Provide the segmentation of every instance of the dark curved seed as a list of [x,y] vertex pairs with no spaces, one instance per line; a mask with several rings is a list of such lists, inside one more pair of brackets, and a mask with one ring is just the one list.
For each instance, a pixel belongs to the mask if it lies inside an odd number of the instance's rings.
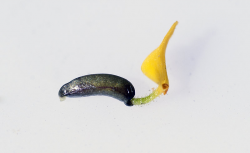
[[109,96],[124,102],[127,106],[131,106],[133,105],[131,101],[130,100],[134,97],[135,93],[135,90],[132,84],[127,80],[121,77],[115,75],[107,74],[90,74],[92,75],[88,75],[80,77],[79,77],[62,86],[59,91],[59,97],[63,98],[63,97],[67,96],[68,97],[80,97],[91,96],[100,95]]

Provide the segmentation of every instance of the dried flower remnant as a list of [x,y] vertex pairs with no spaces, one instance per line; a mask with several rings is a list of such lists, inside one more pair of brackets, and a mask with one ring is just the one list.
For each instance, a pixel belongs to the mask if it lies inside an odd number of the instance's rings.
[[178,23],[177,20],[172,26],[164,38],[162,42],[159,47],[152,52],[144,61],[141,67],[142,72],[150,79],[156,83],[157,85],[158,83],[158,88],[155,90],[148,96],[141,98],[134,98],[131,100],[134,105],[138,105],[145,104],[151,101],[162,94],[163,92],[164,96],[167,92],[169,88],[169,82],[167,74],[165,59],[165,53],[167,45]]

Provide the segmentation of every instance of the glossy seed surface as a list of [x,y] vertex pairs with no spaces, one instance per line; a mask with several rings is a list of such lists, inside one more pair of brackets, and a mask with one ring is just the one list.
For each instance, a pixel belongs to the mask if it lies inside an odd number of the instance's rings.
[[135,90],[132,84],[127,80],[121,77],[115,75],[109,74],[90,74],[92,75],[88,75],[80,77],[79,77],[62,86],[59,91],[59,97],[63,98],[64,97],[80,97],[93,96],[100,95],[109,96],[119,100],[125,103],[126,105],[131,106],[132,104],[130,100],[134,97],[135,94]]

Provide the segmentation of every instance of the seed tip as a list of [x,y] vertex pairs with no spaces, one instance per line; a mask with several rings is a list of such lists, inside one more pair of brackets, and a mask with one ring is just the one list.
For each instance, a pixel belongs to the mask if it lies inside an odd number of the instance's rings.
[[59,97],[59,98],[61,102],[65,100],[66,98],[66,96],[62,96],[64,97]]

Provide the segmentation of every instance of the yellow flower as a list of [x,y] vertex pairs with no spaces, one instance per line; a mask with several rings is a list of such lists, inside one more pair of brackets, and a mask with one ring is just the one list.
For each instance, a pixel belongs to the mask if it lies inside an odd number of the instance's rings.
[[167,74],[165,59],[165,53],[167,45],[173,33],[178,22],[176,21],[172,26],[164,38],[162,42],[159,47],[152,52],[144,61],[141,67],[142,72],[150,79],[156,83],[158,84],[158,88],[154,91],[149,96],[142,98],[133,98],[132,101],[134,105],[138,105],[147,103],[151,101],[163,93],[164,93],[164,96],[167,92],[169,87],[169,82]]

